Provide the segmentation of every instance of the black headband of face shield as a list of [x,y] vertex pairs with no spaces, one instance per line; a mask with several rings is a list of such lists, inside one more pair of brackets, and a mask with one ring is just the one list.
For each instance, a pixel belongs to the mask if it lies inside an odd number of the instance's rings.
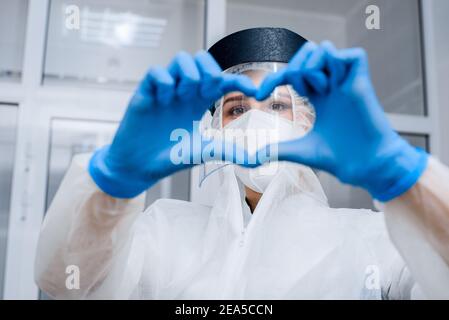
[[[243,63],[258,62],[275,62],[288,63],[294,54],[308,41],[298,34],[287,29],[281,28],[252,28],[232,33],[217,42],[207,51],[212,55],[223,70]],[[210,109],[212,114],[215,112],[215,106]]]

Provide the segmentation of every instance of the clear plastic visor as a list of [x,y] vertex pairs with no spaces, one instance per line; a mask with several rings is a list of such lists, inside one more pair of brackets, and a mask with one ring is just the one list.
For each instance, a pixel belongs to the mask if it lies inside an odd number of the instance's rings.
[[[223,129],[228,124],[250,110],[257,109],[288,120],[292,121],[294,125],[302,127],[306,131],[313,127],[315,117],[315,113],[313,108],[305,98],[300,97],[298,93],[289,85],[283,85],[275,88],[269,97],[263,101],[258,101],[254,98],[245,96],[242,92],[230,92],[215,102],[215,109],[212,120],[212,128],[219,129]],[[259,63],[246,63],[232,67],[224,71],[224,73],[237,74],[243,74],[249,77],[258,88],[267,75],[276,72],[285,68],[287,64],[274,62],[261,62]]]
[[[209,124],[207,124],[203,127],[226,133],[227,127],[231,127],[231,123],[239,118],[251,110],[259,110],[271,115],[275,122],[280,121],[290,123],[297,133],[293,138],[299,138],[312,129],[315,119],[315,113],[313,108],[307,100],[299,95],[290,85],[282,85],[275,88],[269,97],[263,101],[259,101],[252,97],[248,97],[240,92],[230,92],[215,102],[215,109]],[[241,64],[230,68],[224,71],[224,73],[235,74],[243,74],[249,77],[258,88],[267,75],[282,70],[288,64],[275,62],[256,62]],[[205,179],[213,173],[218,171],[225,166],[231,164],[221,161],[213,161],[202,165],[199,178],[200,186]]]

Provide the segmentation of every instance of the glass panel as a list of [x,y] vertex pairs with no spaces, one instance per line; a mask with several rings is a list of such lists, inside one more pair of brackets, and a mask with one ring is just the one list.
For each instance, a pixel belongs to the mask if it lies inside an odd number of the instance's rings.
[[60,119],[53,119],[51,123],[51,142],[49,154],[48,176],[46,202],[46,208],[47,210],[67,170],[74,155],[82,153],[93,152],[96,148],[108,143],[111,141],[118,124],[111,122],[91,121]]
[[[204,0],[136,0],[132,1],[114,0],[51,0],[44,78],[45,83],[59,83],[63,82],[128,88],[141,79],[147,69],[152,65],[166,65],[180,49],[193,53],[202,48],[203,37]],[[75,23],[79,11],[79,28]]]
[[[110,143],[117,127],[117,123],[109,122],[66,119],[53,119],[51,123],[51,139],[47,186],[46,203],[47,210],[67,170],[74,155],[81,153],[91,152],[97,148],[105,144]],[[167,182],[160,182],[147,191],[146,196],[146,204],[149,205],[161,197],[163,193],[173,199],[184,200],[189,200],[189,194],[190,178],[189,171],[183,171],[175,174]],[[47,295],[41,292],[40,299],[50,299]]]
[[22,70],[24,50],[28,4],[28,0],[15,0],[13,1],[1,1],[0,4],[0,81],[20,81]]
[[[228,0],[227,13],[227,34],[246,28],[267,26],[288,28],[315,42],[319,42],[326,39],[333,41],[339,47],[351,47],[360,46],[366,49],[369,55],[372,77],[379,97],[386,111],[392,113],[420,115],[426,115],[423,84],[419,0],[314,0],[282,0],[278,1],[264,0]],[[366,20],[368,16],[365,12],[368,5],[378,5],[380,12],[380,30],[367,30],[366,25]]]
[[367,3],[352,11],[347,18],[347,46],[361,46],[368,51],[371,67],[372,78],[379,97],[386,111],[392,113],[419,115],[426,115],[426,110],[424,100],[423,69],[422,62],[419,0],[370,0],[369,4],[378,6],[380,10],[380,30],[370,30],[360,27],[365,24],[366,15],[365,11]]
[[400,135],[412,145],[420,148],[427,151],[428,152],[430,152],[429,143],[429,139],[428,135],[417,134],[409,133],[403,133]]
[[16,143],[17,115],[18,110],[16,106],[0,104],[0,187],[0,298],[3,298],[4,279],[6,263],[6,254],[8,231],[11,192],[14,163],[14,159]]
[[[46,203],[46,209],[49,206],[67,170],[74,155],[81,153],[91,152],[103,145],[110,143],[117,127],[116,123],[111,122],[63,119],[53,119],[51,125],[51,139],[49,163],[47,192]],[[189,171],[181,171],[172,176],[170,182],[164,184],[160,182],[154,186],[147,192],[146,201],[148,205],[160,198],[163,190],[170,195],[170,198],[182,200],[188,200],[189,190]]]
[[[328,198],[330,206],[336,208],[363,208],[375,210],[370,194],[361,188],[356,188],[349,185],[343,184],[331,175],[324,172],[319,172],[319,177]],[[428,135],[408,134],[401,134],[401,136],[411,144],[422,149],[429,151],[428,146]]]

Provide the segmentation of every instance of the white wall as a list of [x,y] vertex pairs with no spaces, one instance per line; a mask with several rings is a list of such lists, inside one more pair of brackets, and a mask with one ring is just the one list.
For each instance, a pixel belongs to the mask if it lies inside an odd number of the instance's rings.
[[433,43],[434,47],[433,52],[429,52],[432,56],[434,63],[432,72],[435,76],[435,80],[434,84],[436,88],[435,92],[436,94],[434,102],[438,104],[439,117],[440,139],[440,158],[449,166],[449,43],[448,39],[449,29],[449,1],[445,0],[432,0],[432,9],[433,17],[432,21],[433,27]]
[[22,68],[26,25],[25,23],[28,3],[26,0],[16,0],[12,1],[2,1],[0,13],[0,71],[9,70],[7,71],[21,72]]
[[282,27],[287,28],[300,34],[307,39],[317,42],[325,40],[331,40],[339,46],[343,46],[346,42],[346,37],[345,22],[343,18],[337,15],[327,14],[320,14],[320,13],[289,9],[280,7],[274,1],[271,7],[267,6],[257,6],[244,3],[243,4],[232,1],[228,3],[226,14],[226,32],[227,34],[244,29],[254,27]]

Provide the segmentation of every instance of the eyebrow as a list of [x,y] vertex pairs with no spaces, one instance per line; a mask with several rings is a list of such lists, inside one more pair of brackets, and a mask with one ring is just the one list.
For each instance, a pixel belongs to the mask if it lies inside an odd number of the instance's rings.
[[[236,96],[230,97],[224,99],[223,105],[229,102],[239,101],[243,100],[248,99],[248,97],[244,95],[240,95]],[[275,95],[286,98],[291,99],[291,95],[283,93],[279,93],[279,92]]]
[[240,101],[248,97],[243,96],[245,95],[240,95],[238,96],[231,97],[225,98],[225,99],[223,103],[223,105],[229,102]]

